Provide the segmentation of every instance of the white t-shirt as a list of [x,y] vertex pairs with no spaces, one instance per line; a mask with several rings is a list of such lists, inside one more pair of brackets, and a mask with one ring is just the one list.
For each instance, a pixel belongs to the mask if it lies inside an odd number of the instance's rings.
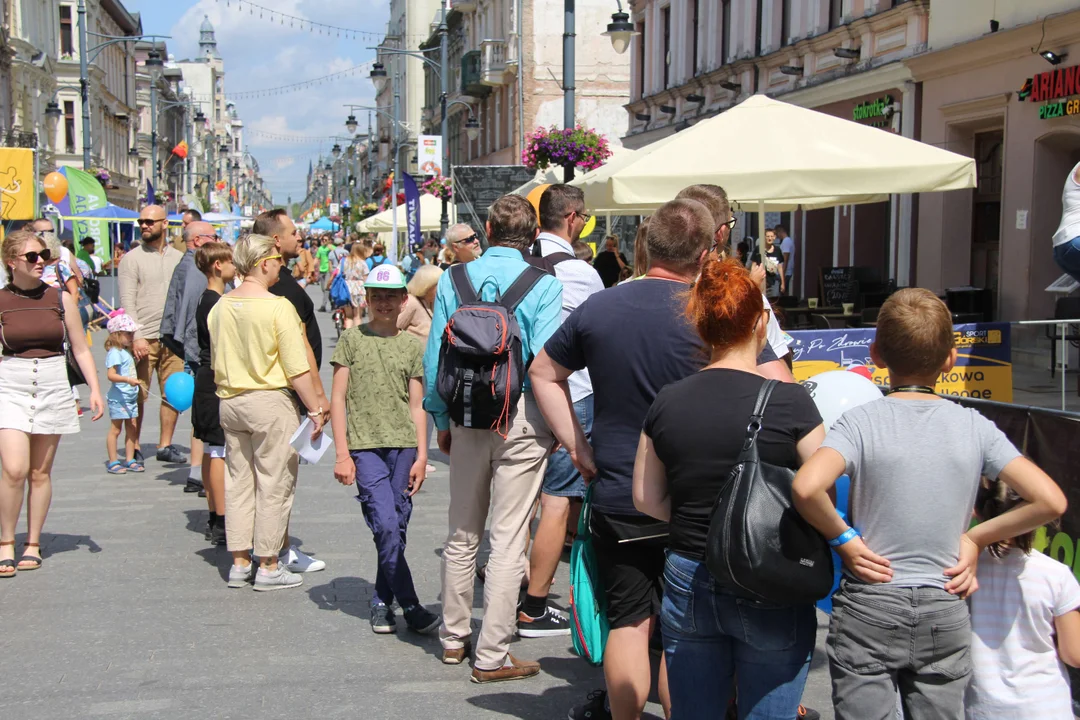
[[[770,312],[767,328],[767,341],[778,359],[783,359],[784,356],[788,354],[790,345],[793,343],[793,339],[782,330],[774,312]],[[766,309],[770,309],[771,303],[763,293],[763,299]]]
[[788,256],[785,262],[785,275],[790,278],[793,274],[794,268],[795,252],[796,252],[794,239],[790,235],[781,240],[780,247],[782,252]]
[[1080,186],[1075,179],[1077,171],[1080,170],[1080,164],[1076,164],[1070,172],[1065,182],[1062,197],[1062,215],[1059,226],[1053,237],[1053,247],[1069,242],[1074,238],[1080,236]]
[[973,676],[965,697],[966,720],[1069,720],[1073,718],[1069,678],[1065,666],[1058,658],[1054,637],[1054,618],[1080,608],[1080,585],[1069,567],[1039,552],[1027,554],[1014,549],[999,560],[984,550],[979,560],[977,574],[979,589],[971,598]]

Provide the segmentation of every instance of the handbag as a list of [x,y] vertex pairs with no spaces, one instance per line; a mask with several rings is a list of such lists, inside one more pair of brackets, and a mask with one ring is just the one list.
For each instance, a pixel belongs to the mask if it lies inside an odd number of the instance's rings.
[[65,311],[63,301],[63,289],[58,288],[59,311],[61,320],[64,330],[64,344],[67,373],[69,384],[73,387],[77,385],[85,385],[87,382],[80,368],[72,350],[65,319]]
[[712,511],[706,544],[706,565],[718,584],[745,599],[787,606],[813,603],[829,594],[833,581],[833,561],[827,541],[795,511],[791,498],[791,487],[795,474],[794,470],[761,462],[756,439],[762,427],[764,412],[778,380],[766,380],[759,392],[739,458],[717,498]]
[[570,564],[570,598],[573,646],[575,653],[593,665],[602,664],[605,647],[610,628],[606,612],[606,602],[600,579],[590,526],[591,514],[591,501],[593,486],[589,485],[586,491],[579,519],[577,533],[571,549]]

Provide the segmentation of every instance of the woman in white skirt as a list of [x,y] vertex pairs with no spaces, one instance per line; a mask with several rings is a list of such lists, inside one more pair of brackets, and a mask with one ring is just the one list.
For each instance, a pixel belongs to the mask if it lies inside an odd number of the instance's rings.
[[[42,281],[42,274],[51,254],[32,232],[15,231],[4,240],[1,251],[8,282],[0,292],[0,442],[0,579],[41,567],[40,535],[51,500],[51,469],[61,435],[79,432],[77,409],[67,377],[65,342],[69,344],[91,391],[90,404],[94,421],[103,416],[104,408],[99,389],[95,365],[86,341],[75,298],[61,289],[51,287]],[[15,563],[15,533],[27,484],[27,534],[22,558]]]

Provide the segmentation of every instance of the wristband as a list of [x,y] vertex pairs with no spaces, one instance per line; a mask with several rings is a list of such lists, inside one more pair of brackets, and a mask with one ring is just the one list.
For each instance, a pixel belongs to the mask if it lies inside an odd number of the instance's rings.
[[321,416],[323,414],[323,410],[321,406],[315,411],[308,411],[308,417],[313,418]]
[[857,537],[861,537],[861,534],[855,528],[850,528],[843,533],[835,538],[828,541],[828,545],[833,548],[836,548]]

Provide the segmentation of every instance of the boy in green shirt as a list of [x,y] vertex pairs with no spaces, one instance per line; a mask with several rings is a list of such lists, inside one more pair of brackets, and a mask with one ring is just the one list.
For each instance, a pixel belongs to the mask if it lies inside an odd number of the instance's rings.
[[325,312],[327,308],[326,302],[329,285],[331,280],[330,265],[329,257],[332,250],[331,240],[329,236],[324,236],[321,241],[321,244],[316,251],[315,258],[318,263],[319,283],[322,293],[322,303],[319,311]]
[[[334,366],[331,407],[332,420],[338,433],[334,478],[344,485],[356,484],[366,522],[372,532],[378,556],[378,566],[370,618],[372,631],[380,634],[396,632],[396,620],[391,606],[396,597],[409,629],[426,634],[436,630],[441,619],[419,603],[405,555],[406,533],[412,509],[412,497],[424,483],[427,461],[427,418],[422,407],[423,347],[416,337],[398,330],[396,321],[407,299],[404,276],[393,265],[381,265],[365,281],[371,322],[344,331],[330,360]],[[346,428],[346,443],[340,442],[342,428]]]

